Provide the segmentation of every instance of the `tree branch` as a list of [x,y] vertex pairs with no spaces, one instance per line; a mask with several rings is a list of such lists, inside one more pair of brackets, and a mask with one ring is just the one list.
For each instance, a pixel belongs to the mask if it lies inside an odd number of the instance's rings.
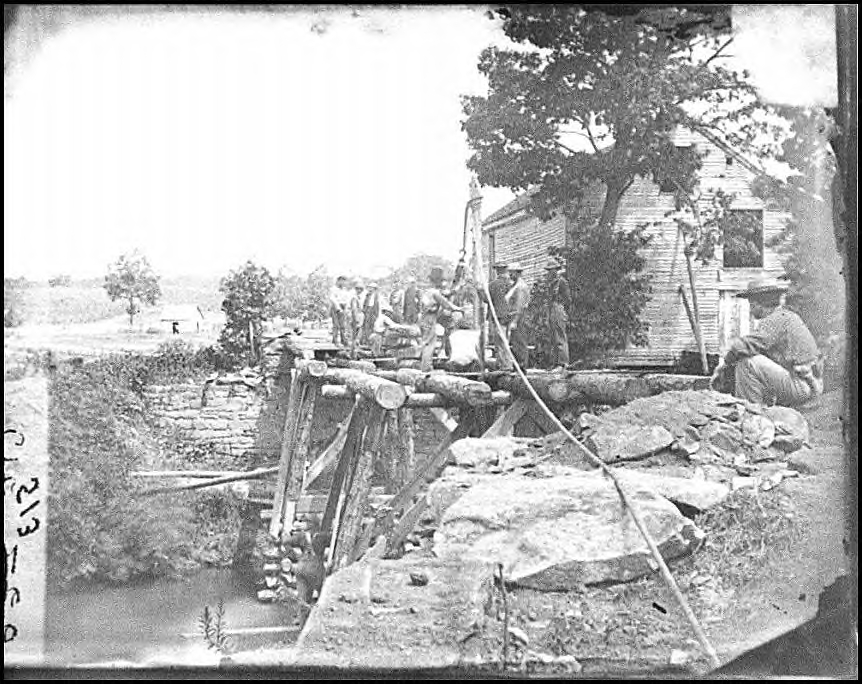
[[723,52],[725,48],[727,48],[733,41],[735,37],[731,37],[721,46],[716,50],[716,52],[705,61],[702,66],[706,66]]

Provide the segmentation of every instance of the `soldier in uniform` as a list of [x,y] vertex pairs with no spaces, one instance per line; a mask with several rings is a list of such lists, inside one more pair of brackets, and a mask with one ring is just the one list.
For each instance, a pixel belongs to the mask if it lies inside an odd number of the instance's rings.
[[511,316],[508,332],[511,350],[515,359],[522,368],[526,368],[529,360],[528,338],[525,324],[527,311],[530,300],[530,288],[523,279],[523,268],[518,262],[508,265],[508,270],[512,278],[513,284],[506,297],[508,302]]
[[441,314],[445,312],[463,311],[460,307],[455,305],[442,295],[441,289],[443,284],[443,268],[433,267],[428,278],[431,286],[423,290],[420,298],[419,323],[422,335],[421,342],[421,352],[420,371],[430,371],[433,367],[433,358],[437,340],[437,325]]

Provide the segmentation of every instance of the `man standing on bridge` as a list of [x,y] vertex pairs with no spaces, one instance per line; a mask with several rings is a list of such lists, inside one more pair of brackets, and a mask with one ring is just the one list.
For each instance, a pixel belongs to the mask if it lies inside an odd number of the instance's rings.
[[569,352],[567,332],[568,318],[568,311],[571,305],[571,291],[565,276],[565,267],[553,262],[546,266],[550,280],[548,321],[551,346],[551,358],[552,368],[556,371],[564,369],[569,363]]
[[488,284],[488,294],[492,305],[502,328],[502,337],[491,316],[488,317],[490,329],[490,340],[495,349],[495,353],[501,370],[512,370],[513,366],[511,357],[506,348],[504,340],[511,317],[506,296],[511,286],[511,281],[508,275],[508,266],[504,263],[498,263],[494,266],[497,276]]
[[433,370],[433,358],[437,340],[437,327],[440,314],[444,312],[463,311],[460,307],[456,306],[442,295],[441,290],[443,283],[443,270],[439,267],[433,267],[428,278],[432,286],[422,291],[420,299],[420,314],[419,323],[422,335],[421,344],[420,370],[427,372]]
[[510,344],[513,356],[522,368],[526,368],[529,360],[529,352],[527,340],[526,321],[527,308],[530,301],[530,289],[528,285],[523,279],[523,267],[516,262],[509,265],[508,270],[513,280],[513,284],[506,297],[510,308],[511,320],[508,331]]

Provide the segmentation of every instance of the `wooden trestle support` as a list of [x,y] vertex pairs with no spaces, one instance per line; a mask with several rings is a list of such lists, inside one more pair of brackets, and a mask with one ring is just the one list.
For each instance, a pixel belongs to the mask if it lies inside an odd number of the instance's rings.
[[[495,424],[500,433],[496,412],[513,403],[512,395],[505,391],[492,392],[486,383],[443,373],[426,374],[415,371],[384,372],[362,362],[353,362],[347,367],[333,367],[322,361],[297,360],[291,370],[278,474],[268,528],[271,544],[265,555],[265,587],[257,595],[263,600],[272,600],[285,594],[297,596],[297,577],[302,574],[302,556],[322,553],[327,575],[359,559],[373,547],[375,555],[395,555],[417,523],[425,507],[423,485],[437,477],[444,466],[449,446],[456,440],[471,435],[480,436]],[[315,412],[321,402],[353,402],[349,413],[321,453],[311,454],[310,446]],[[417,469],[413,409],[429,409],[446,428],[446,435]],[[312,494],[323,472],[331,473],[331,484],[327,494]],[[384,494],[372,495],[372,475],[384,472]],[[457,421],[447,410],[457,408]],[[299,596],[307,602],[312,596]]]
[[[511,434],[520,419],[531,419],[544,432],[555,430],[519,381],[508,374],[490,373],[485,376],[498,390],[483,382],[444,372],[424,373],[413,369],[379,370],[372,362],[336,360],[296,360],[291,371],[278,474],[268,528],[271,543],[264,555],[265,588],[257,594],[264,601],[286,595],[297,597],[297,581],[311,564],[319,573],[316,590],[322,580],[321,567],[328,575],[370,553],[387,557],[399,553],[425,509],[424,485],[440,475],[451,443],[468,436],[495,437]],[[543,399],[558,405],[585,397],[619,403],[669,389],[698,386],[709,379],[690,376],[628,376],[616,373],[584,372],[557,377],[538,373],[529,378]],[[352,402],[352,408],[320,453],[311,453],[311,435],[319,402]],[[446,435],[421,464],[416,462],[413,410],[429,409],[446,428]],[[383,494],[371,491],[374,472],[384,474]],[[305,603],[314,598],[300,584],[299,599]],[[332,479],[328,491],[320,492],[319,480]],[[457,409],[457,421],[448,411]]]

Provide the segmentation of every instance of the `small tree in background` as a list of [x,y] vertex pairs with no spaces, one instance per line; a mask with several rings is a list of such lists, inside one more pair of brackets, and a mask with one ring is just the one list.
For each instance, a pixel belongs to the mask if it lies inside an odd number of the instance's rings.
[[18,278],[4,278],[4,328],[8,328],[20,326],[24,322],[25,307],[25,291],[29,284],[25,278],[22,277]]
[[258,359],[259,341],[263,322],[274,316],[277,311],[277,281],[266,268],[248,261],[243,266],[232,272],[221,281],[220,289],[224,296],[222,308],[226,315],[226,323],[218,342],[234,366],[245,363],[254,363]]
[[143,303],[154,306],[161,296],[161,290],[159,284],[159,278],[153,271],[146,257],[136,251],[119,257],[117,262],[109,267],[109,271],[105,278],[104,286],[111,301],[122,300],[127,302],[126,312],[128,313],[130,328],[134,323],[134,316],[141,311],[140,305]]

